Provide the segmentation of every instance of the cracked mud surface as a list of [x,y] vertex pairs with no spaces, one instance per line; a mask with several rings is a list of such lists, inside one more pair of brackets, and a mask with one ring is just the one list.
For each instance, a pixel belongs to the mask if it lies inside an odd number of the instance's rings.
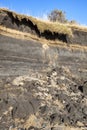
[[75,50],[71,51],[69,47],[65,48],[61,47],[49,46],[48,45],[44,46],[38,42],[22,40],[20,40],[13,38],[0,35],[0,130],[57,130],[74,129],[78,130],[82,129],[87,130],[87,50]]

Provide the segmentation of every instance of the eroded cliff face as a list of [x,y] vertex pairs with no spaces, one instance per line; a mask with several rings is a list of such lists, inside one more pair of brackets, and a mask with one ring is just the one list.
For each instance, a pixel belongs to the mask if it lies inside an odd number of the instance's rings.
[[87,31],[82,30],[84,31],[78,29],[74,29],[72,30],[73,32],[73,37],[71,37],[67,38],[68,43],[74,44],[78,44],[82,45],[87,46]]
[[[87,57],[87,50],[82,48],[73,48],[66,46],[67,47],[59,46],[51,46],[46,44],[42,44],[39,42],[31,40],[23,40],[17,39],[2,35],[0,35],[0,102],[0,116],[1,114],[0,123],[0,129],[17,129],[21,128],[32,129],[30,128],[37,129],[43,129],[47,130],[56,129],[66,129],[64,125],[81,128],[86,128],[87,122]],[[67,129],[72,129],[69,126]]]
[[[0,32],[0,130],[67,130],[87,130],[87,52],[86,37],[84,43],[83,40],[77,44],[68,42],[70,43],[68,45],[67,43],[55,44],[56,42],[55,40],[53,45],[50,40],[48,45],[47,42],[41,42],[41,40],[25,39],[27,38],[19,34],[19,38],[15,38],[15,33],[14,36],[9,36],[8,34]],[[11,17],[5,14],[11,23],[12,28],[14,28],[12,21],[11,22]],[[36,31],[31,28],[32,32],[36,35]],[[17,26],[14,21],[14,25],[18,27],[22,24],[20,24]],[[6,20],[4,24],[7,26]],[[21,25],[25,28],[26,29],[25,25]],[[0,21],[4,21],[3,19],[1,20]],[[79,37],[80,33],[78,36]]]
[[2,10],[4,11],[1,11],[0,16],[0,25],[2,25],[9,28],[25,32],[33,34],[38,36],[39,37],[43,37],[47,39],[53,40],[58,39],[64,42],[67,42],[67,37],[66,39],[67,35],[65,34],[61,34],[53,32],[53,34],[51,31],[47,30],[43,31],[45,32],[40,32],[40,31],[37,26],[38,25],[35,25],[32,21],[32,20],[24,18],[21,19],[21,20],[16,16],[15,18],[12,12],[6,11]]
[[65,42],[69,44],[72,43],[74,44],[87,45],[87,30],[84,31],[84,28],[83,30],[77,29],[71,27],[72,31],[73,38],[72,36],[68,36],[67,34],[55,32],[56,31],[52,32],[49,30],[44,30],[42,33],[39,29],[38,26],[34,23],[33,22],[31,19],[27,19],[26,17],[22,17],[20,20],[20,18],[16,13],[14,16],[14,12],[8,11],[10,10],[6,10],[2,9],[4,10],[0,10],[0,25],[2,25],[8,28],[9,28],[25,32],[33,34],[38,36],[39,37],[43,37],[49,40],[59,40],[63,42]]

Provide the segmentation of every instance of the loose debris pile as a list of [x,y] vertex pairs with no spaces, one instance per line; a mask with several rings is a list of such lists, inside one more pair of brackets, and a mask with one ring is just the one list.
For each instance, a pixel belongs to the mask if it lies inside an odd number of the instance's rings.
[[5,78],[1,78],[0,83],[0,130],[28,130],[56,130],[60,129],[63,130],[65,126],[71,126],[76,128],[80,128],[87,129],[87,81],[82,80],[84,79],[79,79],[78,76],[74,75],[69,68],[67,68],[63,66],[55,68],[54,68],[50,70],[44,74],[37,73],[34,73],[33,77],[28,76],[12,77]]

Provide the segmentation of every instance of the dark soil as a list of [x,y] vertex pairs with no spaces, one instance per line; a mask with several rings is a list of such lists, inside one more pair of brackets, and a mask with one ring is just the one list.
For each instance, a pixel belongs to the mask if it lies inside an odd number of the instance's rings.
[[54,39],[60,40],[64,42],[67,42],[67,35],[65,34],[61,34],[53,32],[54,33],[50,32],[52,31],[46,30],[42,33],[40,31],[37,26],[36,24],[35,26],[31,20],[27,20],[26,18],[21,19],[21,22],[18,18],[17,16],[15,19],[12,13],[13,12],[6,11],[8,12],[2,11],[0,14],[0,25],[2,25],[9,28],[17,30],[24,32],[30,33],[38,36],[39,37],[43,37],[49,40],[56,40]]
[[38,25],[33,24],[33,22],[32,21],[28,19],[28,21],[26,18],[22,18],[21,21],[18,17],[14,17],[12,12],[10,11],[6,11],[2,10],[4,11],[0,11],[0,25],[2,25],[9,28],[17,30],[24,32],[30,33],[38,36],[39,37],[43,37],[49,40],[59,40],[65,42],[69,44],[76,44],[85,45],[86,47],[87,43],[87,32],[75,29],[72,29],[73,37],[71,37],[65,34],[61,34],[54,32],[50,32],[49,30],[45,30],[42,34],[40,31],[37,26]]
[[[80,49],[71,51],[67,46],[67,48],[55,46],[48,46],[48,50],[44,50],[43,45],[38,42],[22,40],[20,40],[13,38],[0,35],[0,130],[8,130],[12,129],[21,130],[39,130],[43,129],[48,130],[56,129],[56,126],[58,130],[60,126],[65,125],[67,126],[80,127],[85,129],[87,126],[87,54],[86,50],[82,51]],[[31,119],[31,124],[28,120],[28,125],[27,124],[27,120]]]

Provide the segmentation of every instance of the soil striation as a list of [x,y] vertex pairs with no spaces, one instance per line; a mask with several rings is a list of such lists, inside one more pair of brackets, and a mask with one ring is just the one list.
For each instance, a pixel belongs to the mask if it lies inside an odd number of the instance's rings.
[[64,34],[52,33],[47,30],[41,34],[37,27],[37,26],[32,23],[32,21],[26,21],[26,18],[24,18],[20,21],[17,17],[14,18],[11,12],[7,11],[0,11],[0,24],[13,30],[13,29],[33,34],[47,39],[54,40],[54,44],[56,39],[65,42],[64,47],[63,45],[42,43],[41,41],[37,40],[29,39],[31,40],[22,39],[21,36],[17,38],[6,35],[0,33],[0,130],[87,130],[87,39],[86,32],[77,30],[72,30],[74,37],[71,38]]

